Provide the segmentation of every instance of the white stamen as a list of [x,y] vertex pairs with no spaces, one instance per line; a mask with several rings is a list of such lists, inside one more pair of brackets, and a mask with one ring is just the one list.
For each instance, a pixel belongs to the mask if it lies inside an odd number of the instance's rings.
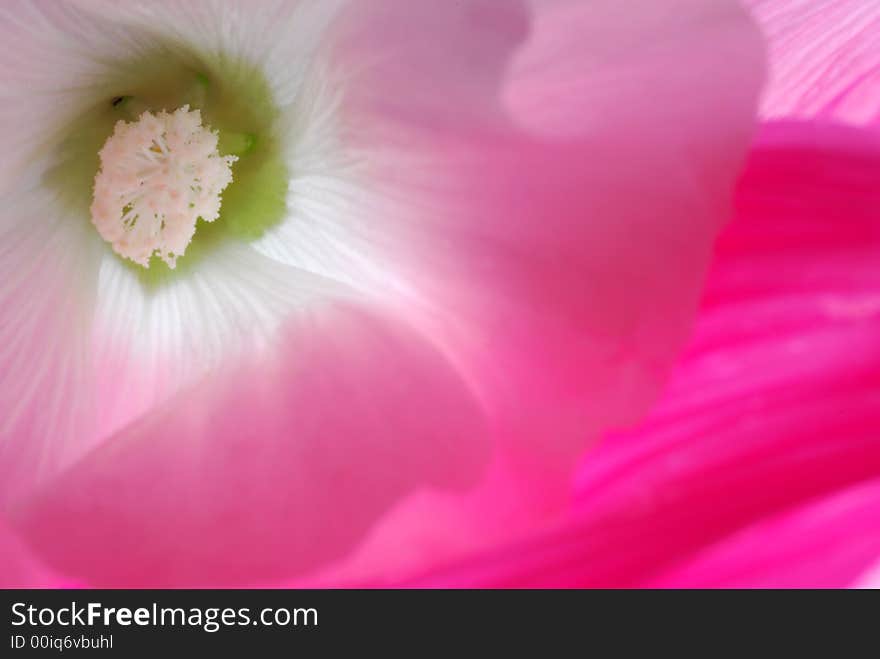
[[99,153],[101,166],[95,180],[93,202],[91,208],[92,221],[99,233],[120,255],[148,268],[150,257],[156,254],[172,268],[192,240],[198,218],[211,223],[219,216],[222,192],[232,180],[231,164],[238,159],[234,156],[220,156],[217,149],[218,133],[202,126],[200,111],[184,106],[171,113],[161,111],[156,115],[145,111],[136,122],[118,121],[112,134]]

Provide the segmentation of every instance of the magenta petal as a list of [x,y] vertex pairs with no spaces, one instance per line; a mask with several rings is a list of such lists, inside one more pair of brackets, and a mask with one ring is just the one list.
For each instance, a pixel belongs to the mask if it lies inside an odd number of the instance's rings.
[[[845,585],[877,559],[877,483],[880,476],[880,288],[880,145],[870,133],[823,126],[771,126],[766,129],[744,175],[738,196],[739,215],[721,241],[694,338],[659,406],[642,426],[607,440],[584,459],[579,474],[579,491],[569,518],[534,540],[416,582],[423,585],[524,586],[643,586],[674,569],[662,583],[673,584],[677,573],[688,583],[784,584]],[[749,565],[749,548],[762,542],[767,545]]]
[[459,487],[473,482],[488,454],[481,414],[461,380],[440,355],[417,334],[378,315],[339,306],[314,313],[287,330],[283,344],[274,353],[206,383],[112,438],[17,511],[17,525],[39,556],[61,571],[95,585],[211,585],[254,584],[287,577],[341,555],[398,498],[421,487]]
[[709,549],[705,553],[651,582],[654,587],[693,587],[836,588],[858,585],[860,577],[880,556],[880,478],[868,483],[858,485],[775,519],[763,521]]
[[854,588],[880,590],[880,557],[867,571],[863,572],[853,585]]

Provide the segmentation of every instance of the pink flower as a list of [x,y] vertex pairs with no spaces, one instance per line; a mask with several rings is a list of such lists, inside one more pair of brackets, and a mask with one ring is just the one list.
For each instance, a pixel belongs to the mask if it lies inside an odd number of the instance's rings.
[[693,337],[661,399],[647,420],[630,430],[607,438],[581,461],[570,514],[533,539],[413,580],[409,584],[470,586],[755,587],[880,587],[880,162],[880,135],[876,130],[880,109],[880,4],[859,2],[793,2],[767,0],[752,3],[770,39],[771,82],[763,98],[765,122],[737,190],[735,220],[720,238]]
[[[5,583],[41,584],[56,579],[88,585],[256,585],[332,579],[390,579],[527,532],[565,501],[571,467],[582,450],[606,428],[636,421],[649,406],[687,332],[715,235],[728,217],[733,182],[749,139],[762,69],[762,48],[755,28],[734,1],[616,1],[417,0],[233,2],[15,2],[0,7],[0,123],[9,127],[0,161],[0,411],[0,484]],[[154,257],[148,270],[126,259],[193,235],[177,183],[201,178],[208,161],[224,155],[236,155],[228,188],[223,180],[192,192],[220,217],[209,226],[200,220],[191,243],[167,256],[173,271]],[[106,243],[90,221],[116,203],[123,216]],[[159,125],[157,116],[186,106],[202,112],[186,126]],[[99,166],[112,169],[121,194],[91,190]],[[134,193],[162,167],[163,183]],[[112,143],[113,126],[135,126]]]
[[868,125],[877,122],[880,105],[880,69],[877,65],[880,49],[880,12],[876,2],[860,0],[745,0],[768,38],[770,61],[769,82],[762,99],[762,115],[766,118],[782,118],[817,119],[853,125]]

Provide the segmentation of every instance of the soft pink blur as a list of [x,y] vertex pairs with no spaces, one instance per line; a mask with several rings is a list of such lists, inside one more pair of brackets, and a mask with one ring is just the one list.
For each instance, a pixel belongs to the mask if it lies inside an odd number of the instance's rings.
[[582,461],[571,511],[553,527],[529,541],[405,582],[417,586],[539,587],[607,586],[626,587],[878,587],[880,571],[880,148],[880,3],[860,0],[747,0],[769,41],[770,71],[760,113],[768,123],[762,130],[738,190],[736,218],[719,243],[693,339],[658,405],[645,423],[607,439]]
[[[366,173],[363,187],[344,188],[328,174],[328,197],[339,194],[326,228],[345,236],[345,253],[368,256],[394,276],[395,286],[316,304],[288,319],[285,330],[193,388],[162,403],[91,446],[73,442],[81,452],[35,487],[27,467],[41,463],[43,445],[20,434],[16,475],[25,492],[9,495],[10,525],[40,560],[67,577],[92,586],[200,586],[388,582],[526,535],[565,506],[577,457],[609,427],[635,423],[649,408],[688,334],[716,234],[729,218],[735,179],[748,148],[763,71],[763,46],[754,24],[734,0],[637,0],[624,6],[617,0],[486,1],[376,0],[352,5],[333,27],[327,63],[347,74],[339,114],[344,140]],[[150,3],[159,17],[192,20],[180,3]],[[136,371],[114,374],[113,382],[138,378]]]
[[693,338],[660,402],[647,421],[628,432],[610,437],[583,459],[570,515],[539,538],[414,581],[411,585],[507,587],[585,586],[740,587],[839,587],[867,585],[870,571],[880,557],[880,246],[880,139],[868,131],[809,123],[766,125],[757,143],[738,190],[737,217],[721,239]]
[[767,118],[817,119],[855,125],[872,125],[880,121],[880,4],[875,0],[745,0],[762,26],[768,39],[770,52],[769,83],[762,101],[762,115]]
[[[735,219],[719,240],[693,335],[657,405],[641,423],[686,332],[715,234],[726,217],[727,189],[746,140],[760,48],[738,60],[744,40],[733,6],[680,0],[672,13],[645,1],[637,22],[614,0],[595,0],[588,20],[576,1],[548,0],[529,31],[516,7],[475,3],[481,29],[467,30],[455,8],[402,17],[398,0],[387,0],[343,29],[341,56],[360,62],[380,41],[391,56],[356,83],[350,98],[352,116],[381,128],[358,136],[382,176],[374,220],[382,227],[379,247],[434,303],[400,321],[400,309],[329,305],[288,327],[284,349],[227,372],[130,426],[15,510],[15,533],[0,529],[10,584],[62,583],[38,562],[91,585],[380,585],[480,587],[869,586],[876,583],[880,558],[880,175],[880,143],[872,127],[879,115],[877,3],[748,0],[770,43],[771,79],[763,100],[763,126],[737,190]],[[581,458],[572,493],[567,470],[587,443],[609,427],[627,425]],[[432,177],[426,182],[404,156],[414,148],[431,155]],[[512,60],[505,84],[498,83],[514,45],[528,34],[530,41]],[[437,34],[461,43],[455,54],[437,48]],[[641,49],[658,30],[666,38]],[[422,208],[418,224],[405,212]]]

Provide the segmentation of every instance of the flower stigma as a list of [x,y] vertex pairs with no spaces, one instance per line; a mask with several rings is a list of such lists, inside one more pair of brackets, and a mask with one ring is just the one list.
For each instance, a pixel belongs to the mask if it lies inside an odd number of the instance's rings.
[[246,61],[219,53],[209,55],[189,51],[179,44],[158,44],[130,58],[106,62],[94,82],[84,89],[81,100],[47,140],[49,163],[44,179],[70,221],[79,221],[144,286],[153,290],[190,275],[199,265],[230,243],[257,241],[287,217],[287,198],[291,177],[288,165],[289,123],[277,104],[273,90],[260,68]]
[[219,132],[202,125],[201,112],[186,105],[171,113],[144,111],[135,122],[118,121],[112,134],[99,153],[101,166],[95,178],[93,202],[91,206],[92,222],[103,239],[110,243],[116,253],[146,268],[155,254],[173,270],[178,256],[183,255],[195,235],[197,221],[213,222],[219,217],[222,191],[233,181],[232,164],[239,158],[234,155],[221,156],[218,151]]

